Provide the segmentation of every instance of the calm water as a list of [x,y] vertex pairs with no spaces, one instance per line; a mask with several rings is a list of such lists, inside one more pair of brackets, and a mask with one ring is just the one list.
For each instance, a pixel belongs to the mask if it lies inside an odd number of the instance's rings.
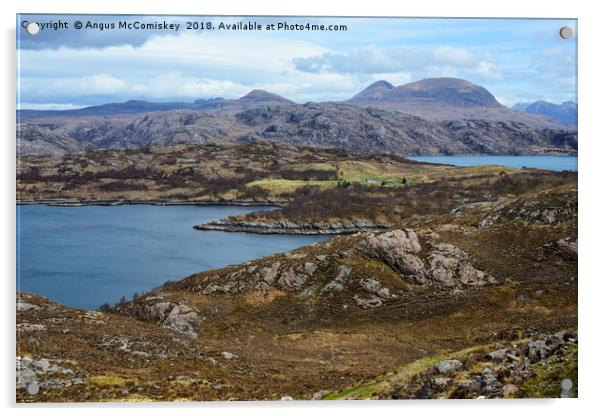
[[566,170],[573,171],[577,171],[577,157],[573,156],[417,156],[408,158],[417,161],[435,163],[449,164],[459,166],[473,166],[491,164],[501,165],[516,168],[521,168],[525,167],[558,171]]
[[237,263],[310,244],[325,238],[320,236],[263,235],[193,230],[193,225],[224,217],[269,208],[214,206],[163,206],[141,205],[68,207],[51,207],[43,205],[17,206],[17,288],[45,296],[69,306],[93,309],[105,302],[114,303],[123,295],[130,298],[133,293],[149,290],[169,280],[180,279],[192,273]]

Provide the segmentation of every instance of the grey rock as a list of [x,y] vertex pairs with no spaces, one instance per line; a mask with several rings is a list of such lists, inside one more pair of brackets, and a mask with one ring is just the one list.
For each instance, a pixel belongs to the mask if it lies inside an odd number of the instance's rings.
[[238,356],[232,353],[225,351],[223,353],[222,351],[222,356],[226,359],[230,360],[233,359],[237,359],[238,357]]
[[46,331],[47,329],[46,325],[40,324],[24,323],[20,323],[16,325],[17,332],[18,331],[28,332],[39,331]]
[[323,390],[321,390],[313,394],[312,399],[313,400],[321,400],[328,395],[328,392]]
[[444,360],[439,362],[436,366],[437,371],[442,374],[445,374],[454,372],[461,368],[462,368],[463,364],[461,361],[455,359],[451,359],[449,360]]
[[171,301],[149,302],[145,299],[138,302],[131,302],[120,307],[119,312],[128,316],[132,316],[155,321],[170,329],[186,334],[194,338],[198,337],[194,326],[201,320],[196,309],[182,302]]
[[450,381],[450,378],[444,377],[436,377],[433,379],[433,383],[437,386],[441,388],[447,386]]
[[355,296],[354,294],[354,299],[359,307],[366,309],[370,309],[379,307],[383,305],[382,299],[374,295],[369,295],[366,297],[361,296],[357,294]]
[[574,259],[578,259],[578,240],[572,241],[568,238],[564,238],[556,241],[556,245],[561,251],[564,254],[568,257]]
[[38,305],[28,302],[19,299],[16,304],[17,308],[16,308],[18,312],[26,312],[32,310],[38,310],[42,308]]
[[507,384],[502,387],[502,396],[505,398],[510,397],[519,391],[519,389],[516,385],[512,384]]
[[371,293],[375,294],[376,293],[381,289],[381,285],[379,281],[373,278],[369,278],[371,279],[361,279],[359,283],[362,288],[368,292]]
[[498,350],[492,351],[486,354],[487,358],[498,362],[503,360],[506,358],[508,351],[507,349],[502,349]]
[[[379,260],[386,264],[411,283],[422,285],[435,285],[458,288],[466,286],[480,286],[495,282],[495,278],[476,268],[468,261],[468,255],[461,249],[451,244],[437,243],[431,242],[427,257],[427,265],[418,254],[423,250],[417,234],[411,229],[388,231],[379,235],[369,234],[357,244],[357,249],[365,255]],[[361,286],[369,292],[377,293],[380,288],[376,288],[376,283],[363,281]],[[423,238],[427,235],[422,233]]]

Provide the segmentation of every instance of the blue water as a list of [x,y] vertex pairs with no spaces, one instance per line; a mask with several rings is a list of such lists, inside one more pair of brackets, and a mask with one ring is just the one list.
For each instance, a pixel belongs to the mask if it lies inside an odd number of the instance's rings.
[[17,289],[39,294],[69,306],[94,309],[105,302],[114,303],[122,296],[130,298],[133,293],[147,291],[169,280],[177,280],[193,273],[238,263],[317,242],[325,238],[320,236],[264,235],[193,230],[193,225],[225,217],[268,208],[219,206],[163,206],[141,205],[67,207],[53,207],[42,205],[17,206]]
[[466,166],[489,165],[493,164],[506,166],[516,168],[524,168],[522,167],[561,171],[565,170],[574,171],[578,170],[576,156],[414,156],[407,159],[423,162],[449,164],[459,166]]

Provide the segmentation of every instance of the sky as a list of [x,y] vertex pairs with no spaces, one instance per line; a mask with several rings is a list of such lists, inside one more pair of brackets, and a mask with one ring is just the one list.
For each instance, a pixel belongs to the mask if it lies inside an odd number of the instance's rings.
[[[66,109],[134,99],[165,102],[174,101],[191,102],[200,98],[237,98],[256,88],[279,94],[296,102],[346,100],[375,81],[386,80],[396,86],[431,77],[459,77],[485,87],[504,105],[542,100],[558,103],[576,100],[577,20],[524,19],[321,18],[283,17],[223,17],[72,15],[17,15],[18,109]],[[266,30],[267,25],[279,23],[293,24],[347,25],[346,30]],[[218,24],[231,25],[240,22],[261,24],[262,30],[247,31],[220,29]],[[119,22],[146,24],[151,28],[119,29]],[[558,32],[562,26],[573,28],[574,37],[562,40]],[[29,22],[39,23],[40,31],[35,35],[28,34],[24,27]],[[163,22],[179,26],[178,30],[152,27]],[[186,29],[187,21],[200,26]],[[76,22],[83,22],[83,29],[75,29]],[[205,29],[208,22],[216,29]],[[88,22],[96,27],[85,27]]]

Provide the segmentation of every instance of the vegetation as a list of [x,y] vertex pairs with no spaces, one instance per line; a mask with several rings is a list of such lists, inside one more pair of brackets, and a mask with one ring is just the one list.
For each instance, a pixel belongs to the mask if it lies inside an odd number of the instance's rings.
[[[577,326],[577,173],[509,169],[498,166],[463,168],[418,163],[383,155],[376,157],[322,149],[309,149],[277,145],[254,144],[242,146],[180,146],[122,151],[94,151],[80,156],[23,158],[18,168],[18,195],[21,202],[75,203],[140,202],[203,203],[279,203],[281,209],[241,217],[263,221],[340,222],[362,218],[387,223],[396,238],[384,238],[385,243],[404,242],[412,229],[421,248],[411,254],[402,243],[390,250],[367,250],[368,242],[381,241],[377,231],[337,237],[296,250],[197,274],[159,286],[148,293],[124,296],[113,306],[107,302],[96,311],[80,311],[32,294],[18,293],[17,322],[20,333],[16,343],[22,373],[32,370],[44,387],[35,398],[19,387],[16,401],[233,400],[277,400],[286,395],[296,399],[327,398],[383,399],[425,397],[499,397],[505,386],[513,383],[518,390],[507,389],[518,397],[557,397],[559,378],[576,380],[577,344],[566,336],[547,361],[534,361],[529,373],[514,380],[513,359],[506,357],[507,368],[486,354],[501,349],[511,349],[523,361],[529,343]],[[445,359],[459,359],[463,366],[440,387],[437,363]],[[472,380],[484,381],[487,368],[497,375],[489,394],[483,385],[471,390]],[[108,183],[143,184],[147,189],[112,190],[100,186]],[[448,273],[456,277],[449,286],[438,281]],[[463,284],[465,276],[479,278],[477,285]],[[413,260],[414,272],[406,271],[404,257]],[[437,274],[433,273],[439,263],[450,267]]]

